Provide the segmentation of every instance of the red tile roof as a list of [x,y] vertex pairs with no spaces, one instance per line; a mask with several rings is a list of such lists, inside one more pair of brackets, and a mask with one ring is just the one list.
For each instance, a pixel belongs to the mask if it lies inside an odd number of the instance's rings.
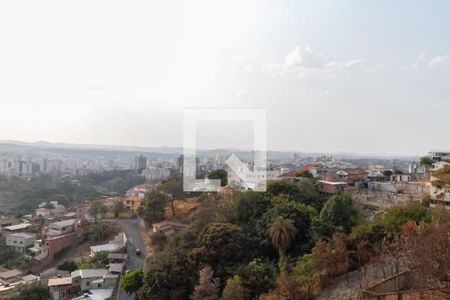
[[350,175],[365,175],[369,173],[364,170],[360,168],[345,168],[347,169],[343,169],[343,171]]
[[312,164],[307,164],[287,173],[283,174],[282,174],[278,177],[298,177],[299,174],[306,172],[312,169],[321,166],[318,164],[314,164],[310,163]]

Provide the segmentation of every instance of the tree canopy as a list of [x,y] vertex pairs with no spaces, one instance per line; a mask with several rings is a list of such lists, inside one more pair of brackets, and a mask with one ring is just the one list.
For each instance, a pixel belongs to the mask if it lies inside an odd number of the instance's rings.
[[318,221],[316,224],[316,234],[322,237],[326,237],[330,238],[335,232],[341,231],[347,234],[351,232],[352,227],[358,224],[361,220],[359,212],[353,202],[351,194],[347,193],[342,193],[331,197],[331,198],[326,201],[323,208],[320,213]]
[[165,209],[168,200],[167,196],[158,190],[151,190],[145,194],[143,202],[143,213],[144,219],[148,224],[152,224],[164,220],[165,216]]
[[137,292],[142,286],[143,285],[143,281],[144,273],[142,269],[137,268],[131,270],[127,272],[121,277],[120,282],[119,284],[120,288],[124,290],[130,295]]
[[208,173],[207,176],[208,179],[218,179],[220,180],[220,184],[222,187],[227,185],[228,181],[228,175],[226,171],[222,169],[217,169],[219,170],[213,170]]

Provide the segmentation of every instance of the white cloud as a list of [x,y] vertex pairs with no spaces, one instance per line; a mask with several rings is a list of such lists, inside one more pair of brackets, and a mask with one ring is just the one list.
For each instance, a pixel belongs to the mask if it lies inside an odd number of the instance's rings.
[[424,61],[426,53],[426,50],[422,50],[420,54],[417,57],[415,61],[412,65],[412,68],[415,69],[419,69],[421,66],[423,61]]
[[414,62],[411,66],[412,70],[417,70],[425,68],[432,68],[437,67],[443,65],[447,63],[449,59],[449,55],[445,54],[446,55],[437,55],[430,59],[430,55],[426,55],[428,54],[426,50],[422,50]]
[[320,69],[325,66],[323,56],[317,53],[313,52],[311,48],[307,47],[303,48],[304,47],[297,46],[293,51],[289,53],[285,56],[284,65],[285,69],[297,68],[299,67],[309,69]]
[[305,47],[297,46],[294,50],[285,55],[283,63],[276,63],[274,62],[262,64],[262,68],[271,76],[275,76],[279,75],[290,76],[301,78],[311,75],[317,75],[353,68],[363,64],[363,60],[359,59],[355,59],[346,61],[338,60],[334,60],[314,51],[309,47]]
[[336,71],[350,68],[361,65],[363,64],[363,60],[359,59],[353,59],[355,60],[345,61],[333,61],[327,64],[327,66],[326,66],[328,70],[336,70]]
[[387,68],[388,66],[389,65],[385,62],[381,63],[379,63],[371,66],[366,69],[367,72],[371,73],[375,73],[383,70]]
[[447,55],[437,55],[429,62],[428,67],[431,68],[435,67],[440,66],[448,62],[449,58],[449,56]]

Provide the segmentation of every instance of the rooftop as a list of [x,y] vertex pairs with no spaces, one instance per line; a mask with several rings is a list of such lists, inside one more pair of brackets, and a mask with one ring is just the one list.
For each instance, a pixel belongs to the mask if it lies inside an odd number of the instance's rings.
[[86,293],[81,296],[71,299],[73,300],[97,300],[110,298],[113,292],[113,289],[93,289],[88,291],[90,292],[88,293]]
[[8,279],[19,276],[23,273],[22,272],[18,270],[14,269],[15,270],[11,270],[5,271],[0,273],[0,278],[4,279]]
[[94,246],[91,246],[90,249],[93,252],[114,252],[120,250],[121,246],[119,244],[113,243],[109,243],[107,244],[98,245]]
[[40,277],[32,274],[29,274],[21,277],[22,281],[27,282],[27,283],[30,282],[39,280]]
[[75,219],[68,219],[70,220],[66,220],[52,223],[48,226],[64,227],[73,225],[73,223],[77,220]]
[[123,260],[127,259],[128,255],[123,253],[109,253],[108,255],[108,259],[123,259]]
[[31,233],[27,233],[23,232],[21,233],[15,233],[9,234],[6,236],[11,237],[18,237],[26,239],[36,237],[36,234]]
[[368,174],[368,172],[360,168],[347,168],[342,170],[348,174],[353,175],[364,175]]
[[86,278],[91,278],[102,277],[105,275],[109,274],[109,271],[106,269],[83,269],[81,270],[77,270],[72,272],[71,274],[71,278],[77,277]]
[[20,223],[22,224],[13,225],[4,227],[5,231],[6,230],[12,231],[25,229],[31,226],[33,224],[29,223]]
[[122,273],[122,272],[124,268],[124,263],[111,263],[109,266],[109,271],[113,273]]
[[72,284],[72,277],[66,277],[62,278],[50,278],[48,281],[48,286],[54,286],[67,285]]
[[315,164],[309,163],[311,164],[306,164],[294,170],[287,173],[282,174],[278,177],[298,177],[300,173],[301,174],[311,170],[312,169],[320,167],[321,166],[323,166],[319,164]]

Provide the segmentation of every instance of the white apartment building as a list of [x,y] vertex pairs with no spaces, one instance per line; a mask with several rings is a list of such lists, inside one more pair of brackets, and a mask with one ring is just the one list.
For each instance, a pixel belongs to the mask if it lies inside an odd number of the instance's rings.
[[15,233],[7,235],[6,240],[6,245],[13,248],[14,251],[21,253],[25,253],[26,249],[32,247],[34,244],[36,237],[36,235],[31,233]]
[[430,150],[427,155],[435,161],[437,161],[450,160],[450,151],[448,150]]

